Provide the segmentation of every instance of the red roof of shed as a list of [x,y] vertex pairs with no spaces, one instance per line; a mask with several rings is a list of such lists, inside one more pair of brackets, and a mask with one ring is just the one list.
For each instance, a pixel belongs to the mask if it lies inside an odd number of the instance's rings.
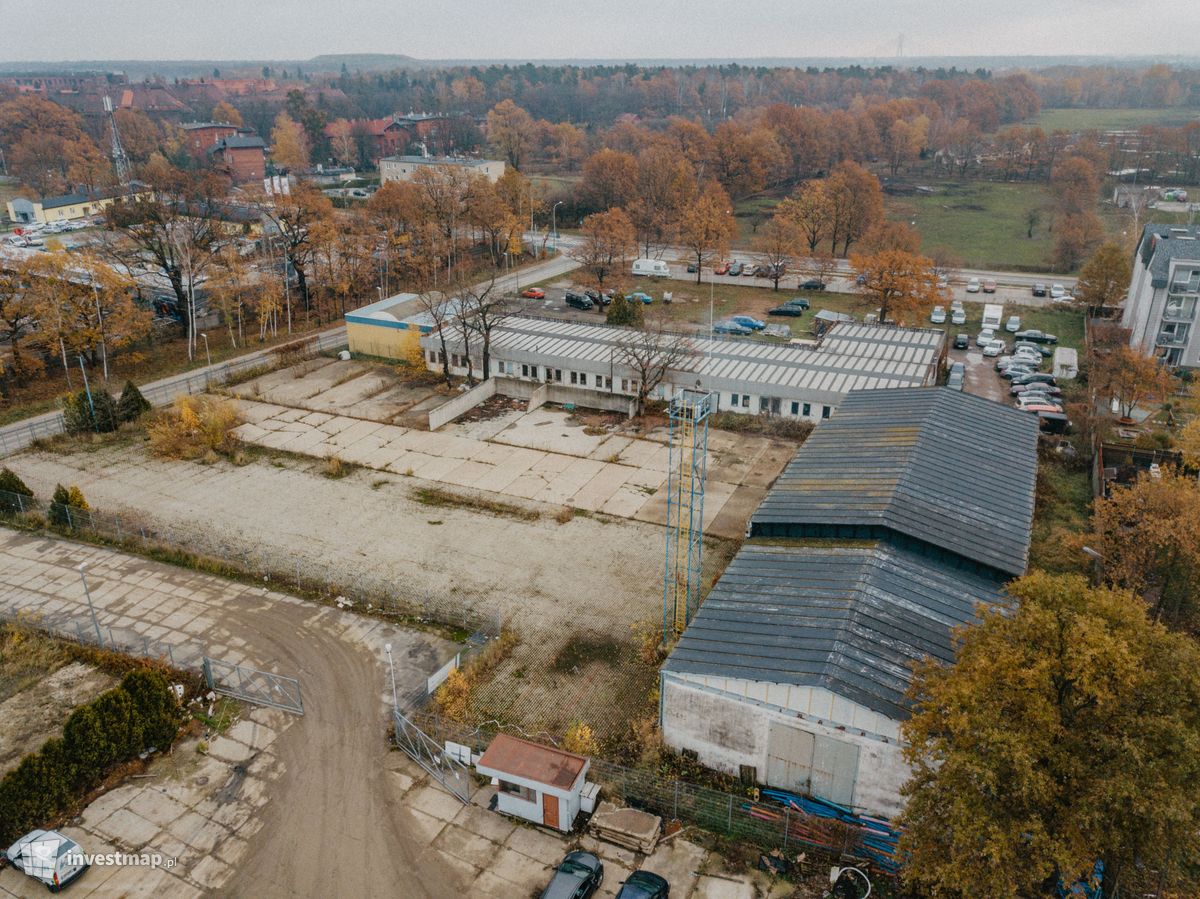
[[582,756],[527,741],[504,734],[498,734],[492,741],[478,762],[478,766],[562,789],[570,789],[586,766],[588,760]]

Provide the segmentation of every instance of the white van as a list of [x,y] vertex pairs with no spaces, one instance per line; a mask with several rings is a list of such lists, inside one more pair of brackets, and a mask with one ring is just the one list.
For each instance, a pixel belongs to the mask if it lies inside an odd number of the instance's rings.
[[83,858],[83,850],[76,842],[56,831],[34,830],[9,847],[5,854],[14,867],[31,877],[42,882],[52,893],[57,893],[82,875],[89,868]]
[[668,265],[665,261],[656,259],[636,259],[632,266],[632,274],[636,276],[669,277],[670,273]]

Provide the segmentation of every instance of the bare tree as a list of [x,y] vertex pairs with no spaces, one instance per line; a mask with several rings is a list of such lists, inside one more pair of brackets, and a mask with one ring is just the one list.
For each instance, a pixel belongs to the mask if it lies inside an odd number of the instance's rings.
[[632,375],[636,391],[637,415],[642,416],[648,396],[661,385],[670,372],[694,371],[700,356],[689,335],[667,329],[663,320],[659,318],[652,321],[645,328],[624,330],[614,350],[614,363],[625,367]]
[[491,375],[490,359],[493,330],[515,311],[496,282],[496,275],[494,271],[487,280],[474,284],[459,283],[455,290],[458,300],[458,314],[466,329],[476,335],[480,340],[482,380],[487,380]]
[[433,334],[437,335],[440,346],[442,374],[447,386],[452,386],[452,378],[449,368],[449,354],[447,340],[447,332],[451,329],[452,313],[452,305],[440,291],[426,289],[417,294],[420,307],[429,318]]

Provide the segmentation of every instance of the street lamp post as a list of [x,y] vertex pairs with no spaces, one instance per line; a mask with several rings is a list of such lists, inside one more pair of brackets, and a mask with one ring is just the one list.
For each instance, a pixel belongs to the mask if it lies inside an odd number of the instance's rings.
[[85,594],[93,622],[98,644],[103,649],[103,641],[96,613],[85,576],[86,562],[81,562],[77,567],[78,572],[79,571]]
[[398,710],[398,701],[393,661],[392,652],[392,645],[388,642],[384,648],[388,658],[394,710]]
[[211,356],[207,334],[203,331],[200,335],[205,344],[207,365],[210,367],[212,366]]
[[552,207],[552,232],[555,252],[557,252],[558,244],[558,236],[556,224],[556,210],[558,205],[562,205],[563,201],[556,201]]

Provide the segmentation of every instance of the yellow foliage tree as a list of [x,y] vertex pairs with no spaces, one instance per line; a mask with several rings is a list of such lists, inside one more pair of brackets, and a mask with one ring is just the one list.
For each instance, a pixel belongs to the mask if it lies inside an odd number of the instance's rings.
[[303,128],[285,112],[280,112],[276,119],[271,134],[271,155],[277,165],[287,169],[302,169],[308,166],[309,152]]
[[591,728],[585,722],[577,721],[571,724],[563,738],[562,749],[580,755],[591,756],[596,754],[598,747],[595,736]]
[[435,693],[434,697],[444,716],[455,721],[465,721],[467,717],[473,684],[470,677],[460,669],[454,669]]

